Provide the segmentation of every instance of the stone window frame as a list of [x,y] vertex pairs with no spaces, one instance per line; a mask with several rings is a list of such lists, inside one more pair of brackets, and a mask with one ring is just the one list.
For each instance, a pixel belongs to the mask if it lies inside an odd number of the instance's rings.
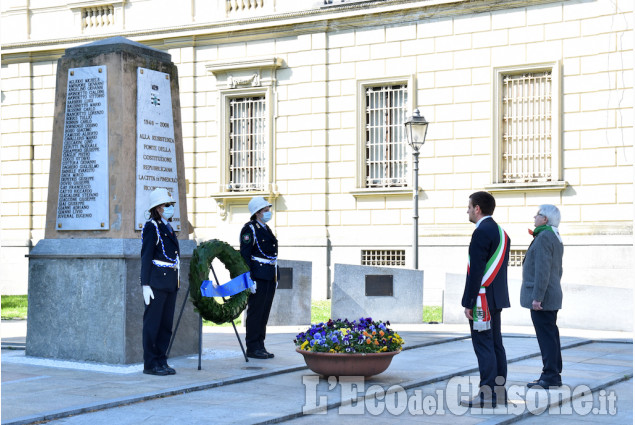
[[[275,169],[274,165],[275,151],[275,128],[274,111],[275,107],[274,92],[276,81],[276,71],[283,63],[281,58],[255,58],[234,62],[214,62],[206,64],[207,71],[213,73],[215,77],[219,96],[218,109],[218,137],[219,143],[218,192],[210,196],[216,200],[221,218],[226,220],[229,204],[246,204],[254,196],[262,196],[272,203],[279,195],[275,179]],[[230,177],[229,168],[229,117],[230,111],[229,104],[231,99],[238,98],[264,96],[267,121],[266,125],[267,129],[265,136],[267,140],[266,162],[267,176],[264,190],[231,191],[228,186]]]
[[[561,61],[557,60],[528,64],[521,64],[492,67],[492,144],[491,167],[491,184],[486,185],[485,189],[491,192],[546,191],[563,191],[569,184],[563,180],[562,148],[562,80]],[[552,160],[551,169],[553,181],[545,182],[502,183],[502,148],[503,125],[502,120],[503,114],[502,107],[503,76],[510,74],[535,73],[542,71],[551,71],[552,85],[551,106],[552,116],[551,130],[551,156]]]
[[412,193],[412,174],[413,170],[412,155],[408,154],[408,170],[407,185],[402,187],[366,188],[366,140],[365,136],[366,120],[366,88],[371,87],[403,84],[407,86],[407,92],[408,96],[407,105],[408,113],[414,110],[417,104],[416,99],[416,79],[414,74],[405,75],[390,77],[382,77],[357,80],[356,99],[356,130],[355,181],[355,190],[348,192],[356,197],[377,196],[403,195]]

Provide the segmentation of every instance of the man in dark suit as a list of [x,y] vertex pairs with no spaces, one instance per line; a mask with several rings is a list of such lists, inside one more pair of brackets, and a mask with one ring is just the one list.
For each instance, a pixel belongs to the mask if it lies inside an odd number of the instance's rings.
[[506,404],[505,384],[507,373],[507,361],[501,333],[501,309],[510,307],[507,282],[507,269],[509,257],[510,241],[506,233],[491,217],[495,208],[495,198],[487,192],[475,192],[470,196],[467,213],[471,222],[476,224],[476,228],[472,235],[469,250],[468,270],[462,303],[466,317],[469,321],[473,346],[478,361],[480,376],[479,393],[472,400],[462,400],[461,405],[469,407],[494,407],[498,404]]

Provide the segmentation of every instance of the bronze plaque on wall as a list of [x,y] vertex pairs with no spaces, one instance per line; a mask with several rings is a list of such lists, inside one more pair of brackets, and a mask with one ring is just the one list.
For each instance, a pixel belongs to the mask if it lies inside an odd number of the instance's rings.
[[293,268],[279,268],[279,278],[278,283],[277,290],[284,289],[293,289],[292,281],[293,283]]
[[365,275],[365,296],[393,296],[393,275]]

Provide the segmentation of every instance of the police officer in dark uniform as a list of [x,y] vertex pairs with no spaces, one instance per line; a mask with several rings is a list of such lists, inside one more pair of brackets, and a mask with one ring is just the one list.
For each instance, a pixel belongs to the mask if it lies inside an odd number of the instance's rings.
[[177,237],[169,222],[174,213],[174,200],[165,188],[158,188],[151,192],[148,212],[150,217],[142,231],[141,266],[140,280],[142,287],[145,305],[145,309],[143,317],[143,332],[144,368],[143,373],[162,376],[176,374],[175,370],[168,365],[166,355],[172,333],[172,327],[177,293],[179,286],[180,251]]
[[262,359],[274,358],[274,354],[267,351],[264,344],[266,333],[266,328],[277,284],[277,266],[278,242],[272,231],[266,224],[271,218],[272,213],[270,209],[271,205],[262,197],[253,197],[248,205],[252,220],[245,224],[240,233],[240,252],[250,270],[251,279],[255,282],[255,291],[249,296],[246,319],[246,335],[247,357]]

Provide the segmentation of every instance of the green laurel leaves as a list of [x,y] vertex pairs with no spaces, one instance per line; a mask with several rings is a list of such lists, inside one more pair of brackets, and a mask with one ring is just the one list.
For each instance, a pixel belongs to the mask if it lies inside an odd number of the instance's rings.
[[189,279],[190,283],[190,296],[196,311],[205,319],[218,324],[228,323],[236,319],[246,307],[250,291],[246,290],[232,296],[222,304],[217,302],[215,298],[202,296],[200,289],[202,282],[209,279],[210,267],[213,260],[217,258],[222,262],[229,272],[232,279],[249,271],[248,267],[239,252],[226,242],[215,239],[201,243],[194,251],[190,263]]

